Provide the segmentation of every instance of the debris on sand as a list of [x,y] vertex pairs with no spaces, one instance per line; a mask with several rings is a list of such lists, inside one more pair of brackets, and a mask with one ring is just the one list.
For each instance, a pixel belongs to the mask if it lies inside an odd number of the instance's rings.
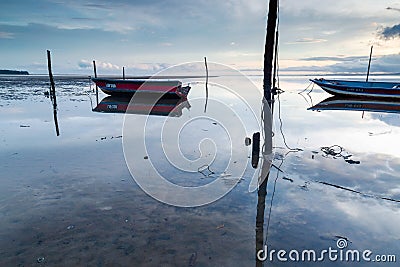
[[195,252],[193,253],[192,254],[189,260],[189,265],[187,266],[193,267],[191,266],[195,266],[196,261],[197,257],[197,253]]
[[284,180],[285,180],[289,181],[293,183],[294,182],[293,179],[289,178],[285,176],[286,177],[281,178]]
[[209,177],[213,175],[214,174],[216,174],[211,170],[209,165],[204,165],[198,168],[198,172],[202,174],[205,177]]

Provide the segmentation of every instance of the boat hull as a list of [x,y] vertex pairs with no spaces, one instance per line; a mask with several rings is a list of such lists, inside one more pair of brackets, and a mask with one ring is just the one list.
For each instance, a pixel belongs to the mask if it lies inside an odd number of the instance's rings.
[[181,97],[187,96],[189,92],[190,88],[189,86],[183,87],[181,81],[169,80],[126,80],[118,79],[96,78],[92,78],[92,81],[105,93],[111,95],[132,95],[139,91],[142,93],[160,94],[165,95]]
[[335,80],[315,79],[309,80],[318,85],[324,90],[329,93],[333,95],[342,96],[361,97],[374,98],[393,98],[400,99],[400,83],[386,82],[367,82],[353,81]]

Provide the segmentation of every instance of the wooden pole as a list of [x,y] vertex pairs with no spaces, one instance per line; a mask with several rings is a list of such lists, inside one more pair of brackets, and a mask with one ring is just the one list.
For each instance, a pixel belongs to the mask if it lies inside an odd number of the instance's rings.
[[274,56],[274,47],[276,28],[277,20],[278,4],[278,0],[270,0],[269,5],[269,9],[267,25],[267,30],[265,43],[264,58],[264,82],[263,86],[264,92],[264,98],[267,100],[270,107],[273,100],[272,92],[272,72]]
[[371,46],[369,61],[367,73],[366,82],[368,82],[370,70],[371,61],[372,57],[373,50],[373,46]]
[[125,67],[123,67],[123,80],[125,80]]
[[[272,87],[273,89],[276,88],[276,82],[277,82],[276,78],[278,73],[277,74],[278,68],[278,47],[279,35],[278,31],[276,31],[275,42],[274,56],[273,73],[273,78],[272,83],[273,81]],[[271,111],[272,113],[273,111],[273,107]]]
[[207,106],[208,102],[208,75],[209,77],[208,72],[208,66],[206,57],[204,57],[205,62],[206,76],[206,82],[205,86],[206,92],[206,100],[205,104],[204,113],[206,113]]
[[97,78],[97,74],[96,63],[94,59],[93,61],[94,75],[95,78]]
[[50,97],[52,101],[53,107],[53,115],[55,124],[56,134],[58,136],[60,135],[59,130],[57,115],[57,101],[56,96],[54,79],[53,77],[51,63],[51,55],[49,50],[47,50],[47,55],[48,69],[50,82],[51,86],[50,93]]
[[[97,74],[96,63],[94,59],[93,62],[94,74],[95,78],[97,78]],[[96,84],[95,88],[96,86],[96,102],[97,106],[99,102],[98,99],[99,101],[98,91],[98,87]]]
[[[270,110],[272,110],[273,103],[272,84],[272,74],[274,58],[274,52],[276,58],[277,48],[275,43],[276,35],[277,20],[278,14],[278,0],[270,0],[269,5],[266,38],[265,42],[264,59],[264,76],[263,83],[264,97],[269,106]],[[256,267],[260,267],[263,266],[263,262],[257,259],[257,253],[264,249],[264,226],[265,204],[267,193],[267,186],[269,175],[269,168],[266,175],[261,172],[260,182],[258,190],[258,196],[256,220]],[[267,111],[266,103],[263,100],[264,110],[264,133],[266,140],[267,138],[267,131],[271,131],[266,124],[267,115],[265,115]],[[262,168],[264,168],[266,159],[265,157],[273,143],[268,145],[265,139],[265,147],[263,153],[264,160]],[[258,139],[253,136],[253,139]],[[268,253],[265,250],[264,253]]]
[[48,49],[47,51],[47,55],[48,69],[50,82],[51,86],[50,93],[53,93],[55,97],[55,85],[53,76],[52,72],[51,59],[50,51]]

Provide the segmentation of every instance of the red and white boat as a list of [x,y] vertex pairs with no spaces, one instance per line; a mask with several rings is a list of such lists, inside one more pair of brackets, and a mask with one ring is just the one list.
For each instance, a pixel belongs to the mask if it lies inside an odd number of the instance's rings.
[[138,79],[120,79],[98,78],[92,78],[92,81],[105,93],[111,95],[120,95],[133,94],[139,91],[145,93],[153,93],[172,96],[185,97],[187,96],[190,90],[190,86],[182,86],[182,82],[177,80],[172,80]]

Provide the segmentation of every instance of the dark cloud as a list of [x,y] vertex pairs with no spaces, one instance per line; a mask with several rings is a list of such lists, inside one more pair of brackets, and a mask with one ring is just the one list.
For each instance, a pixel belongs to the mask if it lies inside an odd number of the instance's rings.
[[383,29],[380,33],[380,36],[386,39],[390,39],[400,37],[400,24],[398,24],[391,27],[387,27]]

